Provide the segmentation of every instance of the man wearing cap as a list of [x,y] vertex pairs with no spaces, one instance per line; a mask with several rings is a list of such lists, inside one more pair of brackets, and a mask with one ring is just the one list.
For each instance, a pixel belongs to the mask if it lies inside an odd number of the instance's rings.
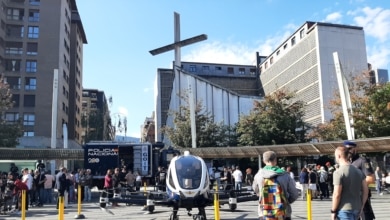
[[[374,183],[374,171],[368,158],[360,156],[358,153],[357,148],[357,144],[351,141],[344,141],[344,145],[349,151],[349,158],[352,165],[353,165],[362,171],[366,178],[366,181],[367,185]],[[369,188],[368,190],[368,198],[366,203],[365,203],[362,216],[363,220],[371,220],[375,219],[375,216],[372,208],[370,199],[371,197],[371,192]]]
[[[284,201],[285,203],[286,210],[284,218],[286,220],[290,220],[292,212],[291,206],[290,204],[294,202],[298,197],[298,191],[296,188],[296,184],[294,180],[290,177],[289,173],[285,171],[277,166],[277,157],[275,151],[267,151],[263,153],[263,162],[267,165],[259,170],[255,176],[252,187],[255,193],[259,196],[259,200],[262,200],[261,195],[264,179],[268,179],[276,177],[277,180],[282,188],[282,189],[287,201]],[[260,204],[259,203],[258,212],[260,219],[263,219],[263,214],[261,210]]]

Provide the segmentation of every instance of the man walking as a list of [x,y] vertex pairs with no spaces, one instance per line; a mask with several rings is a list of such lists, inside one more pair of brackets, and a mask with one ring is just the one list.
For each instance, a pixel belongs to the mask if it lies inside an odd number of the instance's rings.
[[[263,191],[263,185],[266,179],[275,179],[274,182],[278,182],[281,187],[283,196],[285,200],[283,202],[283,208],[285,213],[283,219],[287,220],[291,219],[292,210],[290,204],[294,202],[298,197],[298,190],[296,189],[296,185],[295,181],[291,178],[289,174],[282,169],[277,166],[277,157],[275,152],[271,151],[267,151],[263,153],[263,162],[267,165],[261,169],[260,169],[254,177],[254,181],[252,187],[254,191],[259,197],[259,201],[262,201],[263,197],[262,193]],[[259,215],[260,219],[266,220],[271,218],[268,216],[263,216],[263,208],[259,202]],[[276,219],[276,216],[273,216],[273,219]]]
[[382,190],[381,192],[382,180],[382,173],[379,166],[377,166],[375,172],[376,189],[378,195],[383,195]]
[[348,161],[348,149],[342,147],[338,147],[335,152],[335,158],[337,162],[340,166],[334,173],[333,178],[334,190],[332,200],[331,219],[348,220],[357,220],[363,210],[363,208],[368,196],[368,189],[364,174],[358,169],[354,166]]
[[[348,150],[349,156],[349,158],[348,158],[352,165],[353,165],[357,168],[362,171],[365,176],[366,180],[367,188],[369,184],[373,184],[375,182],[374,171],[371,164],[369,159],[365,157],[359,156],[357,148],[357,144],[351,141],[346,141],[345,140],[344,145]],[[370,199],[371,197],[371,192],[369,188],[368,191],[368,197],[366,202],[364,206],[363,212],[361,216],[363,220],[371,220],[375,219],[375,216],[372,208]]]
[[234,172],[232,174],[233,177],[235,182],[235,190],[241,191],[242,185],[243,174],[242,173],[240,169],[239,170],[239,166],[236,166],[236,168]]

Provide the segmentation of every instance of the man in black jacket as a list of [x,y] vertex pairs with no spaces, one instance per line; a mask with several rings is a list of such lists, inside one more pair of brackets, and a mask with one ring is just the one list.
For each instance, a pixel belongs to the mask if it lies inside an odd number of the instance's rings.
[[[353,165],[362,171],[366,177],[366,181],[368,185],[375,182],[372,182],[375,180],[374,175],[374,171],[371,165],[369,158],[364,157],[359,155],[357,149],[357,144],[351,141],[344,141],[344,145],[349,151],[349,158],[352,165]],[[367,201],[364,206],[363,213],[364,211],[364,216],[362,213],[362,219],[367,220],[371,220],[375,219],[375,217],[371,204],[371,191],[369,188],[368,193],[368,197]]]
[[[66,174],[67,170],[65,167],[61,167],[55,178],[56,179],[56,183],[55,186],[58,192],[57,205],[57,210],[59,207],[59,202],[60,198],[64,198],[65,192],[68,186],[67,185]],[[65,206],[64,208],[66,208]]]

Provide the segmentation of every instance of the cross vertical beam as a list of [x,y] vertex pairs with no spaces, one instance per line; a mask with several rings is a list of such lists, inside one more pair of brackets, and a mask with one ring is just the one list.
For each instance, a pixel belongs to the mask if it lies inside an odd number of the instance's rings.
[[[174,12],[174,43],[149,51],[152,55],[156,55],[173,50],[174,50],[175,54],[175,64],[173,68],[174,70],[175,78],[177,86],[176,88],[179,88],[180,93],[180,89],[179,68],[181,68],[181,47],[196,43],[207,39],[207,35],[204,34],[183,40],[180,40],[180,15],[176,12]],[[195,107],[193,93],[193,89],[192,81],[189,80],[188,84],[189,94],[189,103],[191,123],[192,148],[196,148],[196,135],[195,112]]]

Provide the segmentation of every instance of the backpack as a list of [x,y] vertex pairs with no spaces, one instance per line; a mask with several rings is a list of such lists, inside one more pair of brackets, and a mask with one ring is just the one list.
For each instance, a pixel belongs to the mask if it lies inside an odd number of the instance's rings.
[[278,219],[282,219],[285,215],[285,208],[286,210],[285,202],[286,200],[285,195],[280,184],[276,177],[272,178],[263,180],[263,185],[261,193],[261,197],[260,204],[262,208],[262,212],[264,217],[264,219],[273,219],[277,220]]

